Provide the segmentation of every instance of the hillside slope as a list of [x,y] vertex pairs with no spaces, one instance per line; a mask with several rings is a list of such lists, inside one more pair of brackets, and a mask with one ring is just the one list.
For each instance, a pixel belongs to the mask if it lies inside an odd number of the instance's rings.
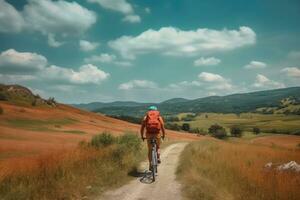
[[[282,100],[288,98],[293,101],[294,105],[300,105],[300,87],[293,87],[289,88],[255,92],[240,94],[234,94],[226,96],[214,96],[196,99],[192,100],[182,99],[173,99],[157,104],[153,104],[158,106],[160,110],[163,114],[176,114],[186,112],[191,112],[195,113],[202,112],[230,113],[254,112],[256,109],[264,107],[277,107],[281,106]],[[110,115],[118,115],[141,116],[147,109],[150,104],[141,105],[133,107],[123,106],[114,106],[102,107],[94,111],[104,113]]]
[[[12,99],[8,98],[5,100],[0,100],[0,107],[3,111],[0,115],[0,162],[7,159],[13,159],[21,157],[29,157],[49,152],[62,150],[76,146],[81,141],[88,140],[94,135],[106,131],[116,135],[128,132],[138,133],[139,129],[138,125],[133,124],[94,113],[82,110],[66,105],[55,103],[55,106],[49,106],[47,103],[33,106],[31,103],[34,97],[30,90],[17,86],[18,90],[12,89],[6,93],[7,97],[12,96],[11,90],[22,101],[15,101],[17,98]],[[168,131],[168,137],[172,139],[195,139],[197,136],[170,131]],[[40,101],[47,101],[42,99]]]

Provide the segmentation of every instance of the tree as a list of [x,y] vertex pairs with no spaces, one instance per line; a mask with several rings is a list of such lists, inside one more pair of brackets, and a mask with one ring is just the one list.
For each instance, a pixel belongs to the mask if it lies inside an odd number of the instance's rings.
[[227,137],[227,134],[225,128],[217,124],[213,124],[215,125],[211,125],[211,126],[208,130],[209,133],[214,137],[221,139],[223,139]]
[[257,127],[253,127],[253,133],[257,135],[260,133],[260,129]]
[[182,130],[187,131],[191,130],[190,129],[190,124],[186,123],[183,123],[182,126]]
[[242,132],[243,132],[242,128],[236,125],[234,126],[232,126],[230,130],[231,136],[236,137],[241,137],[242,136]]

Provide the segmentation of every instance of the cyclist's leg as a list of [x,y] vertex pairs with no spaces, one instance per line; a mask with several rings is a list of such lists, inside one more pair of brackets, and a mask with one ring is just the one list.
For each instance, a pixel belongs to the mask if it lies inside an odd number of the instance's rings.
[[160,136],[161,138],[160,134],[156,134],[156,144],[157,148],[156,151],[157,149],[157,154],[158,162],[160,163],[161,162],[160,157],[160,145],[161,141]]
[[150,134],[147,134],[146,137],[147,139],[148,153],[149,169],[150,171],[151,165],[152,157],[151,153],[152,155],[152,149],[151,138],[152,138]]

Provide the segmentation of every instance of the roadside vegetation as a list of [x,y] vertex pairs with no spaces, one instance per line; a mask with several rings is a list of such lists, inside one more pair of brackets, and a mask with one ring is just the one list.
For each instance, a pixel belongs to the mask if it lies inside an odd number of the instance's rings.
[[107,188],[120,185],[129,180],[128,174],[136,171],[138,163],[144,158],[144,154],[141,154],[142,150],[142,145],[140,139],[134,134],[125,134],[119,137],[115,137],[108,133],[103,133],[99,135],[95,135],[89,142],[82,141],[76,148],[62,152],[58,152],[47,155],[43,155],[29,159],[20,159],[4,163],[0,163],[0,199],[10,200],[15,199],[21,200],[24,199],[78,199],[86,199],[103,191]]
[[179,180],[183,185],[184,195],[189,199],[201,200],[226,199],[233,199],[254,200],[258,199],[267,200],[283,200],[287,199],[292,200],[300,199],[300,174],[295,172],[282,172],[264,167],[268,162],[277,163],[286,163],[290,161],[295,161],[300,164],[300,153],[298,148],[290,149],[264,146],[260,145],[228,141],[207,139],[202,141],[189,144],[181,155],[180,164],[177,171]]
[[1,116],[4,112],[4,109],[0,106],[0,114]]
[[[198,134],[205,134],[209,133],[208,129],[213,125],[217,124],[225,128],[227,133],[231,133],[233,126],[235,130],[239,129],[243,132],[240,133],[253,132],[258,134],[263,133],[272,133],[285,134],[300,135],[300,115],[269,114],[247,113],[233,114],[211,113],[200,113],[196,114],[186,113],[182,113],[171,117],[170,116],[166,117],[166,127],[173,130],[182,131]],[[236,132],[234,130],[233,134],[234,136]],[[240,135],[238,132],[236,136]],[[171,119],[170,121],[167,119]]]

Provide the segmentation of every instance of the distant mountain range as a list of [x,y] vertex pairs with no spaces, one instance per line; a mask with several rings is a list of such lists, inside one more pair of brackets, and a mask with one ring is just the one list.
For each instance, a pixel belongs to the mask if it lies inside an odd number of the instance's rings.
[[144,114],[149,105],[157,105],[162,114],[167,115],[176,114],[186,112],[191,112],[195,113],[202,112],[229,113],[233,113],[252,112],[259,108],[266,107],[278,107],[281,105],[281,101],[286,98],[293,99],[294,104],[300,104],[300,87],[291,87],[287,88],[271,90],[255,92],[229,95],[225,96],[212,96],[190,100],[182,98],[175,98],[164,101],[160,103],[141,103],[129,101],[124,102],[122,101],[107,103],[96,102],[87,104],[73,104],[73,106],[91,111],[98,112],[109,115],[140,116]]

